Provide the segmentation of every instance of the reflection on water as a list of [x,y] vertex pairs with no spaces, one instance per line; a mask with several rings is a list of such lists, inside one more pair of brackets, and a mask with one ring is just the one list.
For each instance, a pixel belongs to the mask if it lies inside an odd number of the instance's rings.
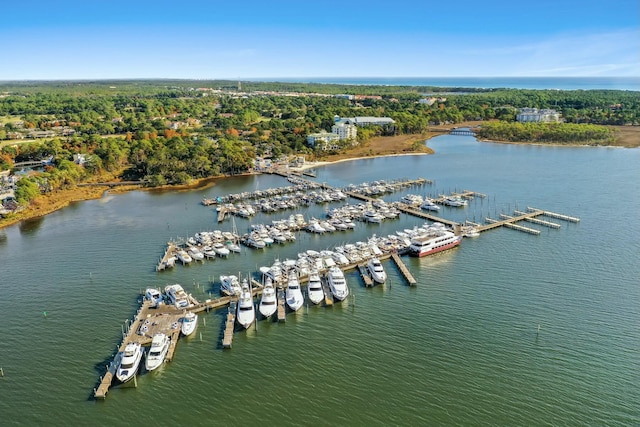
[[37,232],[45,221],[45,216],[40,216],[42,217],[38,217],[21,221],[19,224],[19,229],[21,233],[27,235],[32,234]]

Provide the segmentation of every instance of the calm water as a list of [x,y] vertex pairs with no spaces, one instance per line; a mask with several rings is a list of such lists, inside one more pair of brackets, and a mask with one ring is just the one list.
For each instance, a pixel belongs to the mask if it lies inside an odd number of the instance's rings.
[[310,82],[334,84],[373,85],[384,85],[393,86],[397,85],[420,86],[478,88],[544,89],[577,90],[591,90],[596,89],[640,91],[640,77],[400,77],[396,78],[362,77],[327,78],[318,77],[304,79],[296,78],[254,79],[260,81]]
[[[459,249],[424,259],[405,259],[420,284],[410,289],[390,262],[384,263],[390,278],[386,285],[366,290],[354,272],[346,275],[354,298],[331,308],[313,307],[288,316],[286,324],[259,322],[256,329],[236,333],[232,351],[219,349],[224,310],[202,316],[195,338],[180,341],[174,361],[155,372],[140,376],[137,388],[113,387],[104,403],[91,400],[92,390],[119,342],[122,324],[135,313],[141,288],[178,282],[200,299],[212,291],[210,279],[226,273],[253,271],[276,258],[292,257],[303,249],[321,249],[421,223],[415,217],[373,226],[360,224],[354,232],[320,237],[301,234],[297,243],[156,274],[154,267],[167,239],[217,227],[214,210],[198,205],[202,197],[286,185],[281,177],[261,176],[222,180],[213,188],[188,192],[136,192],[80,203],[41,219],[0,230],[0,285],[4,303],[0,315],[0,364],[6,375],[0,382],[1,425],[130,425],[137,421],[162,425],[260,424],[267,425],[640,425],[640,368],[640,224],[640,150],[523,146],[480,143],[469,137],[444,136],[429,141],[436,155],[380,158],[338,164],[318,169],[318,180],[335,185],[399,177],[434,179],[435,183],[419,190],[422,194],[468,188],[488,195],[461,210],[442,210],[443,217],[473,220],[531,206],[581,217],[582,221],[534,236],[508,229],[495,230],[463,243]],[[262,223],[284,215],[255,218]],[[238,221],[239,230],[249,226],[249,221]],[[322,215],[319,206],[307,214]]]

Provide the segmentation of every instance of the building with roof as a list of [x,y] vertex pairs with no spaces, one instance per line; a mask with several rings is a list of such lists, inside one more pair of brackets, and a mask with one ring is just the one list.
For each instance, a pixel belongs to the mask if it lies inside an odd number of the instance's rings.
[[329,150],[339,148],[337,144],[340,138],[337,134],[328,132],[321,132],[317,133],[312,133],[307,136],[307,141],[310,146],[324,150]]
[[336,124],[343,123],[347,124],[351,124],[362,127],[367,126],[385,126],[394,125],[395,121],[391,118],[387,117],[383,117],[361,116],[349,118],[342,118],[336,115],[334,118],[334,123]]
[[522,108],[520,108],[515,120],[519,122],[556,122],[560,121],[560,114],[556,110],[552,109],[523,108]]
[[332,133],[338,135],[339,140],[356,140],[357,134],[357,129],[354,124],[344,123],[337,123],[332,126]]

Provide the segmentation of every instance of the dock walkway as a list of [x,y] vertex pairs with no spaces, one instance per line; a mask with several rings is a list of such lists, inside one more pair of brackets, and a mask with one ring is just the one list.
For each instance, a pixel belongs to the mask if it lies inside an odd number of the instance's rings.
[[402,274],[409,284],[410,285],[412,286],[417,284],[416,280],[406,266],[397,253],[393,252],[392,254],[391,252],[391,257],[394,261]]
[[230,349],[232,347],[232,343],[235,327],[236,303],[235,299],[229,305],[225,325],[222,342],[222,347],[226,349]]

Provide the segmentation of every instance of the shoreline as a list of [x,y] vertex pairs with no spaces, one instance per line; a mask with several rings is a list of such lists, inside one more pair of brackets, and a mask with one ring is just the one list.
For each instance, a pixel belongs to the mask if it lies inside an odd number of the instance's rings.
[[[198,179],[188,184],[147,188],[139,185],[131,185],[111,187],[106,184],[102,186],[93,186],[77,187],[67,190],[59,190],[51,194],[41,196],[34,200],[29,207],[7,218],[0,219],[0,230],[18,223],[42,217],[78,202],[99,199],[108,194],[121,194],[133,191],[190,191],[196,189],[204,189],[215,186],[218,180],[238,176],[246,176],[260,174],[265,172],[247,172],[242,174],[232,175],[222,175]],[[425,155],[434,154],[433,150],[426,146],[426,142],[431,138],[445,134],[454,128],[479,126],[482,122],[466,122],[453,125],[444,125],[433,127],[427,134],[411,134],[393,137],[377,137],[365,142],[350,153],[339,154],[335,160],[322,160],[305,162],[301,167],[291,168],[291,170],[299,173],[319,167],[350,161],[388,157]],[[489,143],[524,145],[602,148],[637,148],[624,145],[595,146],[584,144],[557,144],[485,140],[476,138],[478,142]],[[425,151],[406,152],[407,147],[411,147],[414,143],[425,141]],[[387,148],[388,143],[394,138],[399,146]],[[372,144],[375,148],[374,154],[360,155],[366,150],[373,151]],[[385,149],[393,152],[384,153]],[[640,133],[640,126],[636,131]]]

